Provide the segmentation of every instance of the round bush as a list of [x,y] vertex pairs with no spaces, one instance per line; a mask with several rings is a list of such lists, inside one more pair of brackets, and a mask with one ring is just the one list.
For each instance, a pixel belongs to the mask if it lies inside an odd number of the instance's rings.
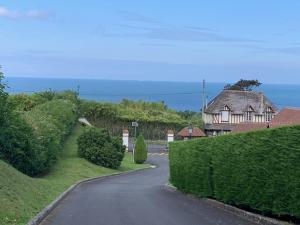
[[117,168],[120,166],[123,159],[124,158],[125,146],[122,145],[122,140],[119,138],[114,138],[109,135],[108,131],[102,129],[94,128],[87,128],[82,135],[81,134],[77,141],[78,145],[78,155],[81,157],[86,159],[95,164],[110,168]]

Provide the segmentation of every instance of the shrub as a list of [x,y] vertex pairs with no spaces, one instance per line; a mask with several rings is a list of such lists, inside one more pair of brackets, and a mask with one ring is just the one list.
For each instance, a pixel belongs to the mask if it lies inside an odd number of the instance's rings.
[[212,197],[225,202],[240,205],[247,206],[263,212],[270,212],[277,215],[288,215],[300,218],[300,175],[300,144],[299,140],[300,134],[300,126],[284,127],[273,129],[269,129],[253,132],[237,134],[233,134],[210,138],[171,143],[169,155],[170,161],[170,182],[183,191],[190,192],[203,197]]
[[147,151],[146,144],[142,135],[139,135],[136,142],[134,152],[134,159],[135,163],[140,164],[142,164],[146,161],[147,157]]
[[125,148],[122,144],[122,140],[119,138],[114,138],[110,137],[108,131],[102,129],[96,128],[87,128],[83,134],[79,137],[77,141],[78,145],[78,155],[90,161],[95,164],[110,168],[117,168],[120,166],[124,156]]
[[9,95],[8,100],[8,102],[13,109],[20,112],[25,111],[29,111],[38,105],[45,103],[49,101],[60,99],[68,100],[73,103],[77,105],[78,105],[79,102],[78,97],[76,92],[69,90],[59,92],[55,92],[50,90],[48,91],[36,92],[32,94],[29,94],[21,93]]
[[8,127],[0,132],[0,158],[12,165],[17,169],[22,172],[28,175],[35,175],[37,170],[41,167],[42,159],[38,158],[37,155],[38,149],[42,148],[41,147],[33,133],[33,131],[26,121],[17,114],[15,114],[14,117],[9,118]]

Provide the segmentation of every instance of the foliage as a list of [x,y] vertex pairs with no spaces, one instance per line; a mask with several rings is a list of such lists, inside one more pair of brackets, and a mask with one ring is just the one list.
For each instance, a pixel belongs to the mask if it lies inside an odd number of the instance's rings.
[[36,92],[32,94],[27,94],[23,93],[13,94],[9,96],[8,101],[14,110],[19,111],[29,111],[36,106],[52,100],[59,99],[63,99],[68,100],[74,103],[74,104],[78,104],[78,97],[76,92],[69,90],[64,91],[60,92],[55,92],[51,90],[48,90],[40,92]]
[[234,84],[231,84],[233,85],[228,84],[223,88],[226,90],[234,90],[247,91],[251,91],[252,89],[252,87],[257,87],[261,85],[261,84],[257,79],[255,80],[244,80],[242,79],[240,80]]
[[197,139],[189,141],[170,143],[170,181],[181,190],[205,197],[212,197],[225,202],[240,205],[247,206],[263,212],[270,212],[277,215],[288,215],[300,218],[300,188],[300,167],[299,163],[300,155],[300,144],[299,140],[300,132],[300,126],[284,127],[274,129],[269,129],[253,132],[227,135],[203,139]]
[[147,149],[145,141],[143,136],[140,134],[137,139],[135,146],[134,153],[134,159],[135,163],[139,164],[143,164],[146,161],[147,157]]
[[90,161],[95,164],[110,168],[117,168],[120,166],[124,156],[125,148],[122,144],[122,141],[118,138],[114,138],[110,137],[109,133],[105,130],[97,128],[88,128],[78,139],[78,155]]
[[9,165],[0,160],[0,225],[16,225],[27,224],[28,220],[34,216],[43,208],[56,198],[61,193],[74,183],[84,179],[113,174],[119,172],[148,167],[148,165],[133,164],[132,154],[126,153],[121,166],[116,170],[102,167],[95,165],[82,158],[79,158],[77,154],[77,146],[76,141],[78,137],[83,131],[83,127],[77,125],[69,137],[66,139],[62,153],[59,156],[58,160],[48,173],[44,176],[36,178],[32,178],[25,175],[13,168]]
[[[161,102],[154,102],[134,101],[125,99],[116,104],[111,103],[81,100],[80,109],[80,114],[86,117],[94,124],[98,127],[102,127],[109,130],[110,134],[116,136],[122,134],[122,130],[124,127],[128,128],[130,133],[134,133],[134,129],[131,125],[131,122],[138,120],[139,124],[138,133],[143,133],[147,139],[165,139],[167,129],[179,130],[191,122],[184,118],[174,110],[168,108]],[[192,121],[196,121],[193,118]]]
[[31,176],[47,172],[55,162],[58,154],[61,150],[64,139],[70,132],[76,120],[77,116],[74,108],[74,104],[67,100],[53,100],[37,106],[30,111],[26,112],[21,115],[13,111],[7,119],[9,125],[4,128],[6,129],[1,129],[0,136],[0,144],[1,150],[0,157],[24,173]]
[[0,71],[0,159],[4,160],[12,165],[16,168],[25,173],[32,175],[40,163],[36,156],[36,150],[39,149],[39,146],[31,128],[26,123],[23,118],[21,118],[19,114],[13,112],[8,102],[8,95],[5,91],[5,85],[2,81],[3,79],[3,75]]
[[203,127],[203,122],[201,118],[202,118],[202,117],[201,113],[188,110],[184,110],[186,111],[179,111],[178,113],[181,117],[187,121],[189,121],[188,125],[189,124],[193,125],[191,126],[199,127]]
[[26,122],[32,129],[35,137],[38,141],[40,147],[36,149],[36,159],[42,163],[39,163],[39,167],[35,169],[34,173],[28,175],[33,175],[44,172],[48,171],[55,162],[60,151],[62,150],[63,142],[72,129],[76,121],[77,117],[76,110],[76,106],[71,102],[67,100],[57,99],[59,100],[52,100],[43,104],[35,106],[31,111],[25,112],[22,116]]
[[33,175],[42,162],[37,158],[36,152],[40,147],[33,133],[33,130],[26,123],[24,119],[19,116],[20,115],[15,114],[9,118],[9,126],[2,130],[0,137],[0,158],[12,165],[16,168],[24,173],[29,175]]
[[[3,82],[4,76],[2,72],[0,70],[0,128],[1,128],[0,130],[3,130],[7,122],[7,117],[9,114],[10,109],[9,109],[7,101],[8,95],[8,93],[4,91],[6,86]],[[1,65],[0,68],[1,70]]]

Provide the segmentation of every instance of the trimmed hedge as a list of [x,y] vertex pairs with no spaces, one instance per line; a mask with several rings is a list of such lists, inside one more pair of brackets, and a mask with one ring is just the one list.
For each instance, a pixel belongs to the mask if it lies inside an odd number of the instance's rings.
[[62,149],[64,140],[71,130],[76,122],[77,116],[76,105],[69,101],[70,100],[54,100],[38,105],[31,110],[23,113],[12,112],[10,116],[7,119],[7,126],[0,130],[0,158],[7,162],[25,174],[32,176],[47,172],[55,162],[59,153]]
[[202,197],[211,197],[222,201],[231,204],[250,207],[265,213],[272,213],[276,215],[288,215],[300,218],[300,126],[295,126],[291,127],[284,127],[273,129],[269,129],[253,132],[237,134],[231,134],[217,137],[170,143],[170,182],[179,189],[183,191],[192,193]]

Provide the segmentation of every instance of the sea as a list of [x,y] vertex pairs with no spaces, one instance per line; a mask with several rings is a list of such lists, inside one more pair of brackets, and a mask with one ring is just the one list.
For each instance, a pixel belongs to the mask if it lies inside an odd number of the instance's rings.
[[[39,91],[48,90],[58,91],[65,90],[71,90],[78,91],[81,98],[109,102],[118,102],[125,98],[134,100],[157,101],[162,101],[170,108],[182,111],[186,110],[199,111],[202,106],[203,95],[206,103],[217,95],[223,88],[226,83],[205,83],[204,95],[203,94],[202,82],[186,82],[136,81],[114,80],[77,79],[33,78],[6,77],[5,81],[7,85],[7,91],[10,93],[31,93]],[[287,106],[292,107],[300,107],[300,85],[276,84],[264,84],[254,90],[263,92],[279,109]]]

